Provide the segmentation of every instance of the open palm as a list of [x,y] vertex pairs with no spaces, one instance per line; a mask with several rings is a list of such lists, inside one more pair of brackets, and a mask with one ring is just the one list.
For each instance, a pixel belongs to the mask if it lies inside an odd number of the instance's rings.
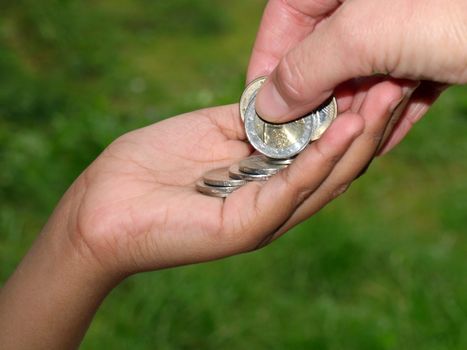
[[[397,96],[388,95],[385,103],[362,105],[361,114],[347,114],[339,117],[321,140],[308,147],[289,168],[263,183],[249,183],[225,199],[204,196],[195,190],[195,182],[208,170],[229,165],[251,154],[252,150],[246,141],[237,105],[213,108],[186,114],[126,134],[114,141],[78,179],[67,196],[72,198],[70,207],[75,219],[69,221],[78,229],[73,231],[72,239],[91,252],[106,267],[128,273],[214,259],[251,250],[264,245],[314,213],[343,191],[371,159],[377,146],[374,134],[383,132],[388,119],[387,107]],[[361,137],[369,133],[371,137]]]

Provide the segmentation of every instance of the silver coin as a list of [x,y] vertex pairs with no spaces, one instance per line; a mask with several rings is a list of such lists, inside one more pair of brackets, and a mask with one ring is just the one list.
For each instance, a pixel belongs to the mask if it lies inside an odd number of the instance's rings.
[[295,121],[283,124],[275,124],[267,123],[258,116],[255,109],[256,94],[265,81],[267,77],[260,77],[248,85],[241,97],[240,104],[240,113],[245,125],[245,129],[249,140],[253,147],[270,158],[279,159],[289,158],[297,154],[303,150],[309,142],[319,139],[337,116],[337,102],[335,98],[332,98],[314,111]]
[[220,169],[215,169],[208,172],[203,175],[203,179],[204,183],[211,186],[232,187],[237,187],[242,186],[246,184],[246,180],[240,179],[234,179],[229,176],[229,168],[218,168]]
[[229,174],[232,178],[237,179],[242,179],[248,181],[266,181],[271,177],[270,175],[266,175],[250,174],[242,172],[239,167],[239,164],[233,164],[229,169]]
[[248,107],[249,102],[251,101],[252,97],[253,94],[256,93],[266,80],[265,76],[256,79],[251,82],[245,89],[241,96],[239,105],[240,109],[240,115],[243,122],[245,118],[245,114]]
[[205,184],[203,180],[201,179],[196,183],[196,187],[197,191],[203,194],[208,195],[214,197],[226,198],[230,194],[236,190],[241,187],[232,187],[212,186]]
[[272,124],[264,122],[257,114],[255,109],[256,93],[253,94],[246,111],[244,120],[246,133],[249,141],[255,149],[270,158],[279,159],[289,158],[299,153],[310,143],[313,132],[313,123],[312,119],[308,117],[302,118],[292,122],[284,124]]
[[287,167],[287,165],[281,164],[275,164],[268,162],[266,157],[262,156],[253,156],[247,158],[240,161],[239,166],[239,170],[244,173],[256,175],[274,175],[283,169]]
[[295,157],[283,159],[277,159],[265,157],[265,158],[268,163],[275,164],[284,165],[288,165],[292,164],[295,159]]
[[329,127],[334,120],[336,119],[337,115],[337,100],[333,97],[327,101],[312,113],[309,116],[312,120],[313,125],[312,130],[311,142],[319,139]]

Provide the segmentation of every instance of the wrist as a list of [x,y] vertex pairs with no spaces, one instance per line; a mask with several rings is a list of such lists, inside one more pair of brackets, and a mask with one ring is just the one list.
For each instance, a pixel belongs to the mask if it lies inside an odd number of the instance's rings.
[[67,193],[61,202],[39,236],[14,273],[2,289],[0,295],[0,342],[7,349],[65,349],[77,347],[101,302],[121,279],[115,274],[111,274],[78,242],[73,240],[73,234],[69,229],[73,216],[67,210],[71,207]]
[[77,282],[82,279],[82,283],[97,282],[99,286],[104,289],[111,289],[125,277],[117,268],[106,262],[107,260],[92,247],[85,238],[85,233],[81,232],[81,227],[79,215],[80,207],[86,188],[82,185],[81,176],[68,190],[60,201],[43,230],[35,245],[42,246],[40,250],[49,252],[49,255],[53,256],[57,263],[62,262],[63,269],[74,273]]

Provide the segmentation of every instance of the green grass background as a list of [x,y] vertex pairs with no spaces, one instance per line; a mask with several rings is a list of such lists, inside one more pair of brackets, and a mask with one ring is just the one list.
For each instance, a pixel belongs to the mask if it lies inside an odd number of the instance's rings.
[[[450,89],[395,151],[375,162],[367,174],[356,182],[344,196],[271,246],[259,252],[210,263],[135,276],[122,283],[103,303],[84,341],[82,349],[467,349],[467,88],[461,87]],[[0,284],[7,279],[40,230],[59,198],[75,177],[119,134],[179,113],[208,106],[237,102],[242,90],[248,59],[265,0],[119,0],[111,1],[19,0],[1,2],[0,26]]]

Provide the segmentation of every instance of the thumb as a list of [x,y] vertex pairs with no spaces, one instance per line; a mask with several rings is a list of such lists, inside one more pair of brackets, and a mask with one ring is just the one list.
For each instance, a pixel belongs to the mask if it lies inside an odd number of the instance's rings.
[[373,31],[361,30],[361,24],[350,16],[340,16],[335,12],[336,17],[332,17],[318,28],[302,42],[283,57],[262,87],[257,96],[256,107],[258,114],[267,121],[280,123],[290,121],[304,115],[313,110],[331,96],[336,86],[352,78],[371,75],[374,71],[371,63],[374,63],[371,50],[367,50],[376,35]]

